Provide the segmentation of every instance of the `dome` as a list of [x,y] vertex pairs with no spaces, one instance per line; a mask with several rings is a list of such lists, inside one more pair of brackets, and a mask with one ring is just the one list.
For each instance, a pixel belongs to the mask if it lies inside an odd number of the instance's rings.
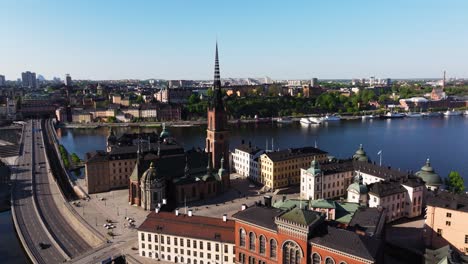
[[141,178],[141,183],[146,184],[152,184],[150,183],[157,179],[159,180],[162,177],[159,177],[156,171],[156,169],[153,162],[151,162],[150,166],[143,174]]
[[359,148],[355,153],[353,156],[353,158],[354,160],[367,162],[368,160],[368,158],[365,151],[364,152],[363,147],[361,143],[359,147]]
[[439,175],[435,172],[430,163],[430,159],[427,159],[425,164],[421,169],[421,170],[415,173],[416,176],[420,178],[429,186],[438,186],[442,185],[442,181]]
[[308,172],[313,175],[317,175],[317,174],[321,173],[321,168],[320,170],[319,162],[317,162],[315,156],[314,158],[311,162],[311,164],[309,168],[310,169],[307,169]]
[[164,122],[163,124],[163,128],[162,132],[161,132],[159,137],[161,138],[159,139],[164,139],[169,137],[171,136],[170,132],[166,129],[166,126]]
[[368,189],[366,185],[362,183],[362,176],[359,174],[355,176],[354,184],[353,182],[347,189],[347,191],[353,191],[359,194],[366,194],[368,193]]

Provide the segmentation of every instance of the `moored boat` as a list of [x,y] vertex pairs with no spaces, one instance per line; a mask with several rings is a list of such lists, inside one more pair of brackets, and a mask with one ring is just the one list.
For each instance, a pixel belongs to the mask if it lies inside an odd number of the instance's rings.
[[465,110],[463,114],[467,116],[468,116],[468,110]]
[[308,119],[311,123],[316,124],[320,124],[322,123],[322,119],[317,117],[309,117]]
[[455,116],[462,115],[462,113],[463,112],[459,111],[452,109],[452,111],[448,110],[445,113],[444,111],[444,116]]
[[413,112],[408,112],[406,115],[406,117],[413,118],[418,118],[422,117],[422,114],[421,113]]
[[334,115],[326,115],[326,116],[321,118],[320,120],[323,122],[334,121],[339,121],[342,119],[338,116]]
[[281,117],[277,119],[277,123],[284,124],[289,124],[293,122],[293,120],[291,118],[287,117]]
[[377,117],[372,114],[368,115],[364,115],[361,117],[363,120],[368,119],[375,119],[373,118]]
[[387,112],[386,114],[381,116],[381,118],[392,119],[397,118],[401,118],[405,117],[405,115],[397,112]]
[[301,124],[306,125],[310,125],[312,122],[308,119],[310,118],[301,118],[300,121]]

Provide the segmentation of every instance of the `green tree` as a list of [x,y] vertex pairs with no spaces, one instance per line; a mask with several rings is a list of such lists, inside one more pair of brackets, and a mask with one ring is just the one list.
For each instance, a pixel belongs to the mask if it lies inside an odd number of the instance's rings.
[[445,180],[445,184],[448,190],[454,193],[463,193],[465,189],[464,182],[464,181],[460,174],[456,171],[451,171],[448,176]]

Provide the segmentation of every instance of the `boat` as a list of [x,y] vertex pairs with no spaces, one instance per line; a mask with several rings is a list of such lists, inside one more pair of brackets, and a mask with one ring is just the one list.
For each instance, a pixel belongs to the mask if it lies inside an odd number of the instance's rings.
[[418,118],[422,117],[422,114],[421,113],[413,112],[408,112],[406,115],[406,117],[413,118]]
[[405,115],[397,112],[387,112],[386,114],[381,116],[381,118],[392,119],[397,118],[401,118],[405,117]]
[[373,118],[377,117],[372,114],[368,115],[364,115],[361,117],[363,120],[370,119],[375,119]]
[[422,113],[422,116],[425,117],[439,117],[443,115],[442,113],[438,112],[425,112],[427,113]]
[[462,113],[467,116],[468,116],[468,110],[466,110]]
[[322,119],[318,117],[309,117],[308,119],[311,123],[316,124],[320,124],[322,123]]
[[457,111],[453,109],[451,110],[453,111],[448,110],[442,114],[444,114],[444,116],[455,116],[462,115],[462,112],[461,111]]
[[326,115],[326,116],[321,118],[320,120],[323,122],[334,121],[339,121],[342,119],[338,116],[334,115]]
[[312,122],[308,119],[310,118],[301,118],[300,121],[301,124],[308,125],[312,124]]
[[293,122],[293,120],[291,118],[287,117],[280,117],[277,119],[277,123],[284,124],[289,124]]

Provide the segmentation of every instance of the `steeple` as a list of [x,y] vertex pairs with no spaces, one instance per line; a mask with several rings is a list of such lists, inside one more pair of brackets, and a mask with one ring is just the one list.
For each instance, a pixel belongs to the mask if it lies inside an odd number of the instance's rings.
[[220,71],[219,66],[218,48],[218,45],[216,41],[215,61],[214,78],[213,89],[221,89]]

